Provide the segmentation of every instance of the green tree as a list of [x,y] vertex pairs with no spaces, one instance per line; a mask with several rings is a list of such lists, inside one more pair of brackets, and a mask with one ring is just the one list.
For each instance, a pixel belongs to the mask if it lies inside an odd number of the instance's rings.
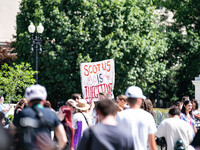
[[35,71],[32,71],[30,64],[26,63],[17,64],[13,63],[12,67],[5,63],[5,64],[1,66],[0,77],[0,93],[1,95],[5,95],[5,102],[11,103],[12,102],[16,102],[20,100],[24,95],[24,91],[26,87],[30,85],[35,83],[35,81],[34,77]]
[[[167,91],[168,95],[164,100],[170,99],[174,100],[177,99],[181,99],[185,95],[189,95],[192,99],[194,96],[194,86],[191,81],[200,74],[200,69],[198,66],[200,65],[200,53],[199,49],[200,43],[200,19],[199,15],[200,11],[200,5],[198,0],[189,0],[185,1],[177,0],[176,1],[170,0],[156,2],[155,3],[159,8],[166,7],[166,12],[169,11],[173,12],[174,16],[173,15],[174,22],[170,25],[164,27],[167,32],[168,42],[168,50],[166,54],[166,58],[164,58],[169,60],[167,66],[170,71],[168,77],[172,75],[174,76],[171,79],[171,84],[165,86],[165,84],[169,78],[163,81],[163,91]],[[168,17],[162,17],[165,19]]]
[[166,66],[166,60],[163,59],[164,55],[167,50],[166,35],[162,33],[157,23],[157,17],[154,12],[155,8],[147,0],[75,0],[71,1],[67,0],[22,0],[20,7],[20,12],[17,16],[17,50],[19,61],[29,62],[33,64],[34,56],[28,51],[29,47],[29,35],[27,31],[28,24],[32,21],[36,24],[42,22],[45,28],[43,39],[43,53],[39,55],[39,83],[45,85],[48,91],[48,100],[67,100],[73,92],[81,92],[80,73],[80,63],[85,62],[98,61],[113,58],[115,59],[116,72],[115,81],[115,95],[122,94],[129,85],[137,85],[142,87],[146,93],[151,93],[155,87],[154,83],[159,79],[163,78],[166,74],[165,68]]

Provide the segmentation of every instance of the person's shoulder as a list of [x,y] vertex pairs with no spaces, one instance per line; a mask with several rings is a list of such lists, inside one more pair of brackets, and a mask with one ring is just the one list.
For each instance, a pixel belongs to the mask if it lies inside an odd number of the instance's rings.
[[139,116],[142,116],[146,118],[153,118],[152,114],[142,109],[137,109],[135,110]]
[[94,132],[94,128],[93,130],[94,127],[90,127],[86,129],[83,133],[83,138],[85,139],[89,138],[92,132]]
[[182,125],[186,127],[191,127],[189,123],[186,121],[181,119],[177,119],[180,123]]
[[91,116],[89,115],[91,114],[83,112],[83,116],[84,114],[87,118]]
[[51,112],[55,113],[55,111],[53,111],[49,108],[45,107],[43,108],[42,109],[42,110],[48,112],[49,113],[53,113]]
[[160,124],[160,125],[173,124],[176,122],[177,122],[177,120],[173,118],[167,118],[163,120],[162,121]]
[[77,113],[73,114],[73,116],[74,118],[82,116],[81,115],[81,113]]
[[28,114],[33,112],[33,109],[29,107],[27,107],[23,109],[22,110],[21,112],[20,110],[21,114]]
[[81,113],[75,113],[72,117],[73,120],[81,121],[84,117],[83,116]]
[[123,110],[117,113],[120,115],[123,115],[131,113],[133,110],[129,108],[124,110]]
[[101,122],[97,123],[94,127],[93,125],[92,130],[97,131],[102,130],[100,129],[105,128],[104,124],[103,124]]
[[49,116],[57,116],[56,112],[53,111],[49,108],[42,108],[41,111],[45,114]]

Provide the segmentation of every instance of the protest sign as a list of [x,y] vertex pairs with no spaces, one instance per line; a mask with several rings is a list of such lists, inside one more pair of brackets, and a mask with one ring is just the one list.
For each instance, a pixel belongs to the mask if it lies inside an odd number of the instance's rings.
[[111,95],[113,91],[114,87],[115,76],[115,72],[114,59],[109,59],[103,61],[87,63],[81,63],[80,67],[81,73],[81,81],[83,98],[87,100],[87,101],[96,100],[94,101],[98,100],[99,96],[99,93],[102,92],[108,93],[108,95]]

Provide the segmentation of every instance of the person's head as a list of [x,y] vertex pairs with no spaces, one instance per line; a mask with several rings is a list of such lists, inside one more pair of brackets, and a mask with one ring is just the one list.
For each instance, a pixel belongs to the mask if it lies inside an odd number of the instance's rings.
[[118,97],[117,95],[116,102],[118,105],[119,106],[123,108],[124,108],[127,103],[127,97],[124,95],[119,95]]
[[104,92],[99,92],[99,99],[98,97],[99,101],[100,101],[108,99],[109,96],[108,93]]
[[46,100],[43,105],[44,107],[48,108],[52,108],[51,105],[50,101]]
[[131,107],[136,105],[138,105],[136,106],[140,108],[142,104],[142,100],[146,99],[146,97],[144,96],[142,91],[140,87],[135,86],[131,86],[128,88],[127,89],[125,93],[126,98],[127,96],[127,101],[130,106]]
[[182,99],[182,103],[184,103],[184,101],[189,100],[190,100],[189,97],[190,96],[183,96]]
[[153,106],[153,105],[150,99],[147,99],[143,101],[143,109],[148,112],[152,114],[154,117]]
[[72,99],[68,99],[66,102],[66,106],[68,106],[71,110],[72,113],[74,113],[76,109],[75,106],[77,103],[76,101]]
[[117,108],[115,104],[112,100],[106,99],[108,100],[99,101],[96,103],[95,108],[97,113],[100,117],[100,121],[102,117],[103,118],[109,115],[115,116],[117,112]]
[[198,110],[199,105],[197,101],[198,100],[193,99],[191,100],[192,104],[192,110]]
[[78,100],[81,99],[81,94],[79,93],[74,93],[73,95],[72,93],[71,99],[75,100],[76,102],[80,101]]
[[169,112],[168,113],[170,117],[179,116],[180,116],[180,111],[178,107],[176,106],[172,106],[169,110]]
[[26,103],[26,99],[22,98],[16,105],[15,110],[18,108],[19,108],[23,109]]
[[181,112],[185,114],[190,113],[191,116],[192,114],[192,104],[190,100],[185,100],[183,104],[183,106]]
[[29,105],[38,104],[36,103],[41,103],[41,101],[45,101],[47,97],[46,87],[45,89],[45,87],[38,84],[34,85],[32,85],[26,88],[25,92],[25,96],[28,101]]
[[0,124],[3,126],[5,126],[6,123],[5,118],[5,114],[2,112],[0,112]]
[[180,112],[182,108],[182,104],[183,105],[181,101],[176,101],[175,105],[179,108]]
[[4,103],[4,97],[2,96],[0,96],[0,103]]
[[84,99],[79,99],[79,102],[78,100],[77,105],[76,103],[74,107],[80,112],[87,112],[90,107],[90,105],[86,103],[88,102]]

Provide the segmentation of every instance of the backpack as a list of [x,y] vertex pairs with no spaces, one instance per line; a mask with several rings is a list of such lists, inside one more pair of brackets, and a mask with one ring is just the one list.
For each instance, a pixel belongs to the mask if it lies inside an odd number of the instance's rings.
[[[38,110],[33,107],[32,109],[36,112],[36,115],[38,119],[28,118],[30,117],[22,118],[20,121],[20,123],[22,127],[20,134],[20,142],[19,140],[21,150],[55,150],[57,149],[56,144],[51,138],[51,137],[48,133],[44,131],[40,131],[41,128],[47,127],[51,128],[45,119],[44,120],[43,113],[38,111]],[[33,142],[35,142],[35,147],[33,147]]]

